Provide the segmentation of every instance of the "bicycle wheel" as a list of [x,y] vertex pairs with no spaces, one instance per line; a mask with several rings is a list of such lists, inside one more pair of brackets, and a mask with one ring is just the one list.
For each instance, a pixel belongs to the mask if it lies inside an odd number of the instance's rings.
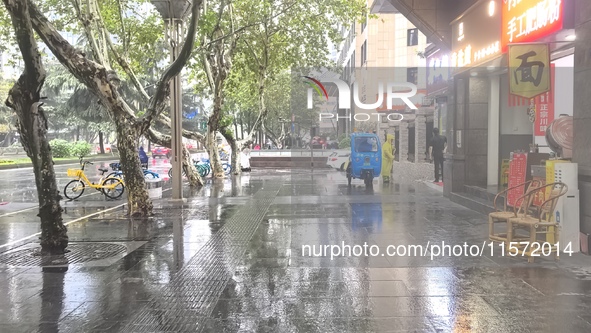
[[226,163],[223,163],[222,166],[223,170],[225,174],[230,174],[231,170],[232,169],[230,164]]
[[146,170],[144,170],[144,178],[147,179],[154,179],[159,178],[158,175],[153,172]]
[[201,177],[206,177],[208,173],[207,168],[206,168],[202,165],[197,165],[197,170]]
[[85,189],[85,183],[79,180],[71,180],[64,188],[64,196],[70,200],[74,200],[80,197],[83,193]]
[[116,171],[108,174],[105,178],[116,178],[123,179],[123,173],[120,171]]
[[101,185],[102,187],[102,191],[105,196],[111,199],[116,199],[122,196],[124,192],[125,187],[121,180],[117,178],[106,178]]
[[[169,169],[168,174],[169,178],[172,179],[172,169],[173,168]],[[184,167],[182,170],[182,176],[185,177],[186,175],[185,170],[184,172]],[[156,178],[159,178],[157,175]]]

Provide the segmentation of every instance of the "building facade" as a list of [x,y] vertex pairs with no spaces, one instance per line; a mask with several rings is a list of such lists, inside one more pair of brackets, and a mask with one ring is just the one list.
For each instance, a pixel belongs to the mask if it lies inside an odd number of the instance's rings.
[[[588,51],[591,40],[591,0],[527,0],[515,1],[493,0],[422,1],[396,0],[384,0],[401,12],[424,33],[432,44],[426,54],[434,60],[430,64],[442,64],[446,59],[451,69],[447,87],[437,91],[428,91],[436,101],[436,105],[445,111],[445,134],[451,147],[445,161],[444,194],[454,199],[454,193],[461,193],[471,186],[496,188],[503,183],[503,162],[515,151],[530,151],[530,144],[539,146],[537,154],[546,154],[550,151],[544,133],[552,120],[572,115],[572,162],[578,164],[578,184],[580,207],[580,231],[584,234],[591,234],[591,154],[589,154],[591,117],[588,88],[591,81],[591,58]],[[512,59],[508,53],[508,44],[539,43],[548,45],[550,67],[553,72],[550,91],[531,100],[511,94],[511,80],[515,80],[516,68],[509,65]],[[521,71],[517,80],[523,79]],[[486,36],[487,29],[493,33]],[[466,53],[472,56],[465,58]]]

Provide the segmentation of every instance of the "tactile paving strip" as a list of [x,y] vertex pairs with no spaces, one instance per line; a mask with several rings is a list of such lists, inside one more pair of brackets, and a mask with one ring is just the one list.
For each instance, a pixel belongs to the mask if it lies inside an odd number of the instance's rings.
[[127,332],[146,332],[152,330],[160,332],[177,332],[182,331],[197,332],[205,325],[205,320],[211,313],[218,299],[246,251],[248,243],[252,238],[282,186],[280,181],[272,184],[267,184],[255,194],[251,200],[240,208],[224,225],[172,279],[169,284],[160,291],[159,295],[150,300],[148,304],[136,315],[122,331]]
[[76,264],[105,259],[119,255],[127,251],[127,247],[121,244],[89,242],[87,243],[75,243],[69,244],[68,248],[69,252],[63,255],[47,256],[42,256],[38,255],[40,247],[32,247],[0,254],[0,264],[17,267],[22,267],[41,266],[45,267],[56,266],[66,266],[70,264]]

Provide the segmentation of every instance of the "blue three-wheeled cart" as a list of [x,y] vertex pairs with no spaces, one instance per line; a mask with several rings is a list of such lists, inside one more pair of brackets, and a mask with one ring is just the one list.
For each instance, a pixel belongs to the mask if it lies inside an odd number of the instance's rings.
[[351,153],[349,162],[346,170],[346,174],[348,179],[348,184],[350,187],[352,179],[363,179],[367,188],[372,186],[374,177],[379,177],[381,172],[382,158],[381,144],[379,138],[376,134],[364,133],[353,133],[351,136]]

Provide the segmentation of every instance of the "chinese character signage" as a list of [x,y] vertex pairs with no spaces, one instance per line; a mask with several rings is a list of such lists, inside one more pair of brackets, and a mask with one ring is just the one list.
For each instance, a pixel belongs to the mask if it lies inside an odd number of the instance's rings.
[[[536,112],[535,127],[535,136],[544,136],[545,138],[547,128],[554,119],[554,85],[552,84],[551,90],[548,92],[541,95],[536,98],[534,103]],[[554,75],[554,66],[552,63],[551,68],[552,77]]]
[[452,23],[452,52],[449,58],[451,68],[464,68],[477,66],[495,58],[501,54],[501,21],[500,6],[504,0],[496,0],[491,2],[487,1],[480,4],[466,12]]
[[434,55],[427,58],[427,91],[428,95],[437,93],[441,92],[447,88],[447,83],[450,77],[450,58],[448,54],[442,55],[438,53]]
[[[513,153],[513,159],[510,161],[509,170],[508,188],[514,187],[525,182],[526,181],[527,163],[527,153]],[[518,199],[524,194],[525,190],[525,186],[521,186],[508,191],[507,204],[512,207],[518,206],[522,203]]]
[[509,44],[533,42],[566,28],[571,28],[572,14],[573,10],[569,0],[503,0],[502,9],[502,51],[506,52],[508,48]]
[[547,92],[550,90],[550,54],[548,44],[522,44],[518,45],[509,45],[509,68],[510,94],[527,98],[532,98]]

